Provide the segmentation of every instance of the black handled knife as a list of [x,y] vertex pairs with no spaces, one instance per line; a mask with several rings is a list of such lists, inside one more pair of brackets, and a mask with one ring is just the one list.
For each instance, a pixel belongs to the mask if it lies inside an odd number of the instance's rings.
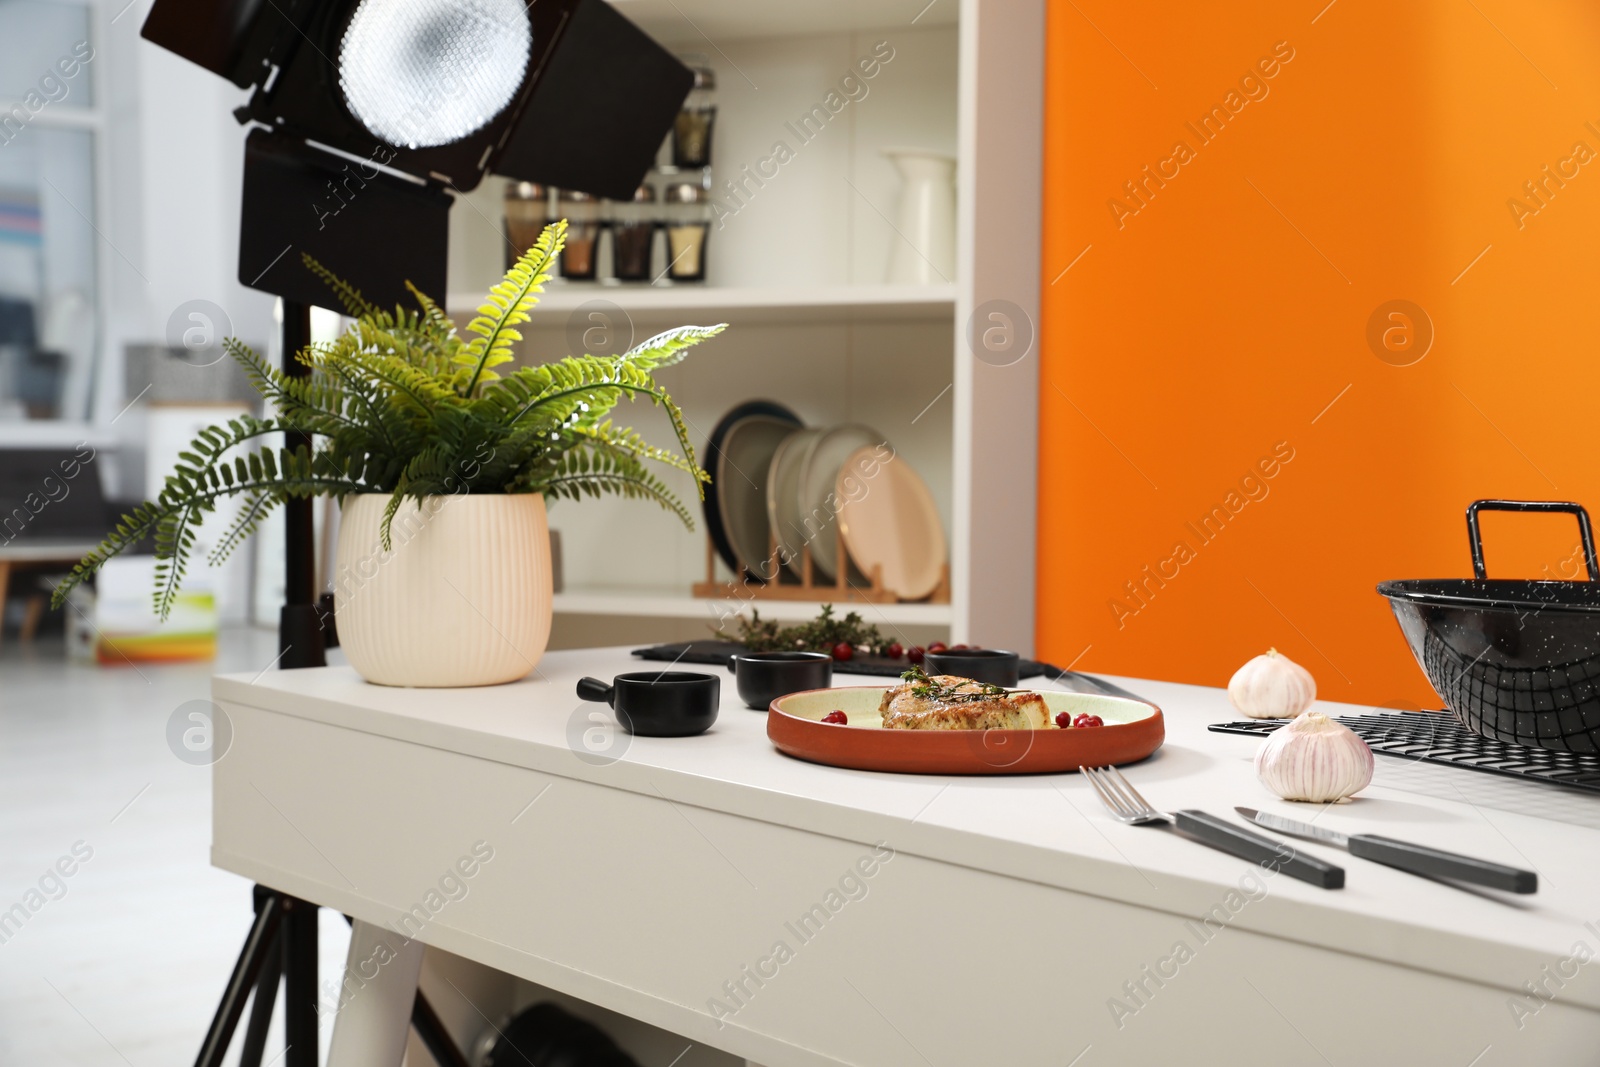
[[1537,873],[1450,852],[1372,834],[1346,834],[1240,805],[1234,809],[1252,823],[1279,833],[1338,846],[1346,849],[1350,854],[1415,874],[1448,879],[1521,894],[1537,892]]

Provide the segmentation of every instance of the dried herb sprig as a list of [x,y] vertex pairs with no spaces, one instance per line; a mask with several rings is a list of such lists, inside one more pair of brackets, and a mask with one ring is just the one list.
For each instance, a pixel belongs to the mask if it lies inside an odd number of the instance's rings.
[[913,685],[912,692],[916,697],[946,703],[977,702],[1012,693],[1006,687],[964,678],[954,686],[937,681],[926,673],[922,666],[914,665],[901,674],[901,679]]
[[754,608],[748,621],[740,615],[738,641],[749,651],[807,651],[830,652],[837,644],[848,643],[856,651],[869,654],[881,650],[889,643],[875,626],[865,623],[859,614],[853,611],[840,618],[834,618],[832,605],[823,605],[819,616],[814,620],[782,629],[775,620],[761,618]]

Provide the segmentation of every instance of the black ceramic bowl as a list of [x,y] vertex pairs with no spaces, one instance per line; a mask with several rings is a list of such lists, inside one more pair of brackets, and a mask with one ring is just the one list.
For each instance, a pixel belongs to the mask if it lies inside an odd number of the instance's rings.
[[757,653],[737,652],[729,657],[728,670],[735,674],[738,693],[749,708],[765,710],[775,698],[798,692],[831,687],[833,659],[825,653],[794,651],[775,651]]
[[717,718],[720,699],[720,680],[716,676],[689,672],[648,671],[617,675],[612,686],[593,678],[581,678],[577,685],[577,695],[584,700],[607,703],[613,710],[620,725],[631,734],[642,736],[675,737],[696,735],[707,730]]
[[938,652],[926,652],[924,660],[924,669],[928,675],[953,675],[1001,686],[1014,687],[1019,683],[1019,654],[1010,650],[974,649],[948,649]]

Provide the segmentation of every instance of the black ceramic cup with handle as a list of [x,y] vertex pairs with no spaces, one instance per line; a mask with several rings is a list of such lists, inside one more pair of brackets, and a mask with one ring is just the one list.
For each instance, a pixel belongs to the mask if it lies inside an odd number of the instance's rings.
[[926,652],[924,660],[924,669],[928,675],[952,675],[1000,686],[1013,687],[1019,685],[1020,656],[1017,652],[989,649],[970,648],[966,649],[948,649],[937,652]]
[[577,682],[577,695],[583,700],[607,703],[613,710],[620,725],[630,733],[638,736],[679,737],[704,733],[716,720],[720,701],[720,680],[716,676],[690,672],[646,671],[617,675],[610,685],[588,676]]
[[792,693],[831,687],[833,659],[825,653],[797,651],[752,652],[735,653],[728,658],[728,670],[736,675],[737,692],[749,708],[765,711],[773,700]]

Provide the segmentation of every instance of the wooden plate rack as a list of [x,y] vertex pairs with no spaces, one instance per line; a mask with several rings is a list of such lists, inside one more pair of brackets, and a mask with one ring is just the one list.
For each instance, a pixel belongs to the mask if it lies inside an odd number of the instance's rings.
[[[710,538],[706,538],[706,578],[692,585],[692,595],[698,598],[717,599],[733,596],[746,600],[895,603],[903,601],[899,595],[883,586],[880,566],[873,567],[865,585],[849,582],[850,563],[839,523],[835,522],[836,558],[844,563],[833,582],[821,582],[813,562],[809,540],[801,546],[798,573],[779,564],[781,553],[774,537],[769,537],[769,555],[758,568],[739,558],[735,579],[719,579],[716,573],[717,552]],[[939,584],[923,602],[941,604],[950,603],[949,566],[947,562],[942,568]],[[744,576],[750,573],[775,573],[776,579],[763,582],[753,581]]]

